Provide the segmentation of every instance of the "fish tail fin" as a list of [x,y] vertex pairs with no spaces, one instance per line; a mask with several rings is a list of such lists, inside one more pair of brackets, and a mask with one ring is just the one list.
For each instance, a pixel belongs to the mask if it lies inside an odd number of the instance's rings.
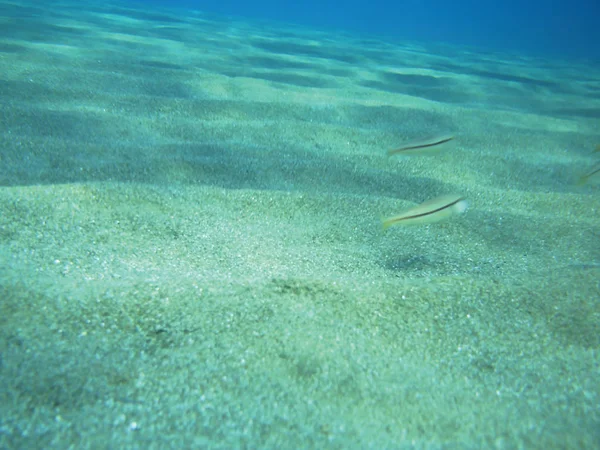
[[389,219],[387,219],[383,217],[381,218],[382,226],[383,231],[387,230],[391,225],[392,227],[392,221]]

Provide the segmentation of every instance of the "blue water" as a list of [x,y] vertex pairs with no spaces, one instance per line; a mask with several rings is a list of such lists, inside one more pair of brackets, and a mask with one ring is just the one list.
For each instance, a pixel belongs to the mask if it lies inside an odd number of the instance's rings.
[[402,1],[380,0],[349,0],[342,2],[335,0],[310,0],[301,2],[286,0],[262,0],[255,2],[240,0],[207,0],[201,1],[187,0],[163,1],[153,0],[158,5],[190,7],[208,12],[280,21],[313,27],[345,30],[389,37],[397,39],[463,45],[484,49],[504,51],[517,51],[531,55],[600,60],[600,0],[507,0],[503,1],[459,0],[408,0]]

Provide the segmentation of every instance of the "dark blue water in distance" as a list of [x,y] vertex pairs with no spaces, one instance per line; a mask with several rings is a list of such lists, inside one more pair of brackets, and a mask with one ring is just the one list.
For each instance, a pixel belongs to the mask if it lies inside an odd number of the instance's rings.
[[258,0],[253,2],[245,0],[151,0],[156,4],[197,9],[208,12],[259,19],[272,20],[318,28],[344,30],[395,39],[463,45],[489,50],[518,52],[533,55],[594,60],[600,62],[600,0],[506,0],[502,1],[482,0],[305,0]]

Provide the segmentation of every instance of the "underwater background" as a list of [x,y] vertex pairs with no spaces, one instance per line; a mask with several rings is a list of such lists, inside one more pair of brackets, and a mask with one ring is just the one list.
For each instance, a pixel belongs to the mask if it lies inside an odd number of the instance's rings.
[[600,449],[600,85],[598,4],[590,2],[345,2],[132,2],[0,0],[0,449],[328,448],[335,449]]
[[519,53],[570,58],[600,59],[600,28],[598,24],[600,16],[600,3],[592,0],[532,0],[528,1],[510,0],[498,2],[470,0],[445,1],[441,0],[404,0],[400,1],[378,0],[349,0],[342,3],[334,0],[295,2],[274,0],[254,2],[230,0],[208,0],[204,1],[178,0],[168,2],[153,0],[149,4],[195,9],[232,16],[241,16],[254,19],[278,21],[322,29],[343,30],[392,39],[477,47],[488,50],[515,51]]

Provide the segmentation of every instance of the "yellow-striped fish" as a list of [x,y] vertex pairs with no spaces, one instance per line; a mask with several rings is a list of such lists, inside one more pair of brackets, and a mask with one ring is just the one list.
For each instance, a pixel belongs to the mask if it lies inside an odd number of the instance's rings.
[[384,230],[393,225],[413,225],[434,223],[447,219],[452,216],[464,212],[467,208],[468,204],[462,196],[456,195],[444,195],[428,201],[405,211],[396,216],[388,218],[383,220],[383,226]]
[[388,151],[388,156],[397,155],[413,156],[424,155],[430,155],[439,153],[442,149],[447,147],[454,140],[454,136],[450,134],[442,134],[423,139],[409,141],[397,148]]
[[578,184],[578,185],[582,185],[586,183],[593,177],[597,177],[600,173],[600,163],[598,163],[588,172],[579,177]]

